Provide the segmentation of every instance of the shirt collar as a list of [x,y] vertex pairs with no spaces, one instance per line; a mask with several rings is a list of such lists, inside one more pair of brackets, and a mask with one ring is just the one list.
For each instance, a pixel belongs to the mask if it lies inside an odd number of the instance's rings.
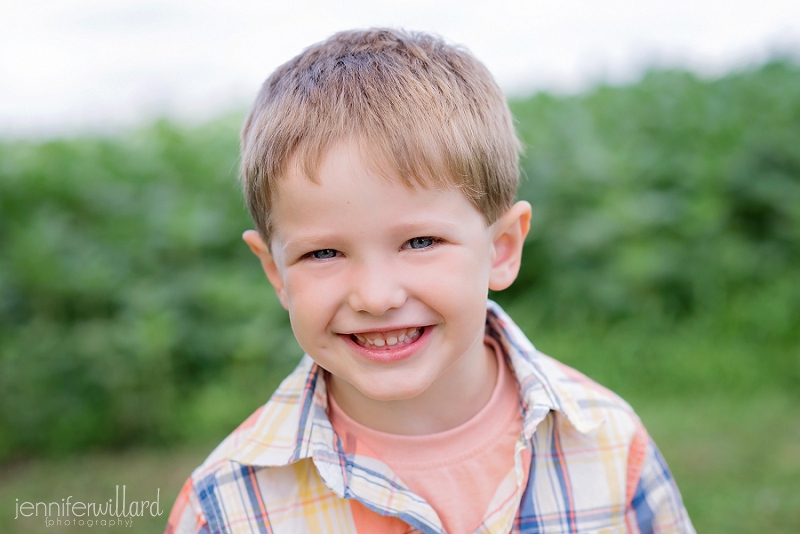
[[[287,465],[305,458],[313,458],[321,475],[336,493],[344,494],[344,467],[341,461],[343,456],[341,442],[336,438],[327,415],[328,403],[324,371],[305,354],[294,372],[283,381],[267,404],[255,413],[221,445],[218,452],[227,458],[242,464],[258,466],[276,466]],[[552,409],[562,414],[581,433],[589,433],[603,423],[581,407],[576,398],[582,376],[536,350],[524,334],[503,310],[494,301],[488,301],[486,326],[487,334],[494,338],[505,352],[518,383],[523,413],[523,436],[529,440],[539,424]]]
[[525,335],[497,303],[489,300],[487,304],[487,333],[498,341],[506,354],[518,383],[523,412],[523,432],[526,439],[530,439],[537,426],[551,410],[557,411],[565,416],[572,426],[581,433],[588,433],[600,426],[603,421],[594,417],[590,411],[583,408],[578,400],[585,396],[582,391],[587,378],[576,371],[541,353],[534,347]]

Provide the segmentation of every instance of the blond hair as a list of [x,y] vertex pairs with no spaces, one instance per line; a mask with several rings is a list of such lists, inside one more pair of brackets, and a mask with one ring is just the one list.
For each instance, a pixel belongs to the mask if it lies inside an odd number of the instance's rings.
[[344,31],[312,46],[276,70],[263,85],[243,125],[241,136],[241,181],[248,208],[258,230],[268,244],[271,234],[270,207],[275,198],[277,181],[287,170],[287,165],[296,163],[311,180],[317,181],[316,168],[327,151],[338,143],[352,138],[393,166],[405,185],[441,188],[455,186],[461,189],[490,224],[512,205],[517,189],[519,144],[505,97],[487,69],[466,49],[448,44],[434,36],[391,29]]

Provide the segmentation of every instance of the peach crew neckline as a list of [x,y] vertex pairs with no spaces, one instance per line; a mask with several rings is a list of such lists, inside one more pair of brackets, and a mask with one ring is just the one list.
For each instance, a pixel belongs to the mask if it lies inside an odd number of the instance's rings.
[[432,434],[411,436],[386,433],[365,426],[351,419],[329,394],[329,416],[333,427],[342,440],[346,453],[364,455],[385,462],[410,489],[425,499],[435,509],[449,534],[472,533],[480,524],[495,492],[503,479],[514,466],[514,448],[522,427],[522,417],[516,381],[495,341],[487,336],[485,343],[492,348],[498,363],[497,381],[487,404],[468,421],[452,429]]

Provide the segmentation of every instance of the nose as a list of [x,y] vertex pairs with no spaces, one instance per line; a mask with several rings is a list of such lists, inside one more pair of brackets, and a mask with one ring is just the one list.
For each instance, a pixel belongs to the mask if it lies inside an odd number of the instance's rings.
[[402,307],[408,297],[399,272],[386,262],[380,262],[371,264],[364,264],[353,273],[348,300],[350,307],[357,312],[365,312],[375,316],[380,316],[393,309]]

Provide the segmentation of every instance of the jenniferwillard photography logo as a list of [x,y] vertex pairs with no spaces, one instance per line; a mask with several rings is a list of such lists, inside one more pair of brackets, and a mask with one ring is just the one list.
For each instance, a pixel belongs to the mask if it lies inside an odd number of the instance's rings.
[[62,498],[60,502],[33,502],[16,500],[16,520],[24,520],[28,518],[36,518],[43,519],[45,527],[60,526],[99,527],[131,527],[135,517],[142,517],[147,513],[154,517],[163,515],[163,511],[160,506],[160,488],[156,489],[155,501],[137,500],[127,501],[127,491],[125,485],[116,485],[115,498],[100,502],[86,502],[75,500],[73,496]]

